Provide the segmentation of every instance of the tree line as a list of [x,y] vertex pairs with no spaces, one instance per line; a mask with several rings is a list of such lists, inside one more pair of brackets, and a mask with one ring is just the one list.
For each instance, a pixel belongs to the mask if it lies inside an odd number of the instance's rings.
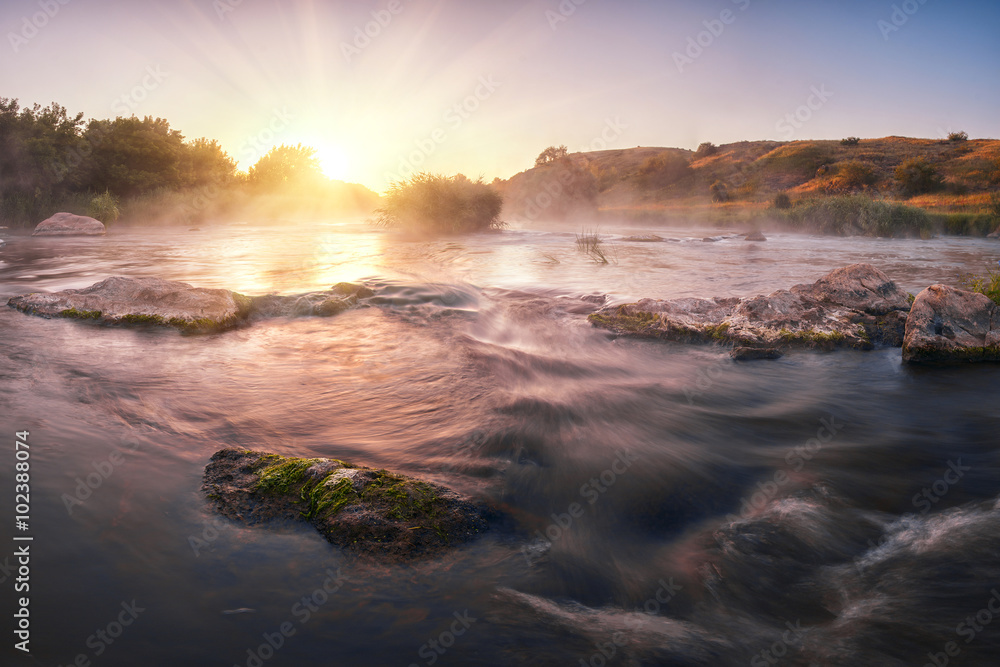
[[[246,172],[238,172],[236,163],[216,141],[205,138],[188,140],[165,119],[136,116],[85,120],[82,112],[72,115],[61,105],[21,107],[17,99],[0,98],[0,221],[16,224],[32,224],[67,202],[104,193],[125,200],[155,193],[192,191],[206,188],[241,189],[248,195],[329,187],[330,183],[321,172],[315,149],[303,145],[274,147]],[[376,196],[360,186],[352,186],[367,195]]]

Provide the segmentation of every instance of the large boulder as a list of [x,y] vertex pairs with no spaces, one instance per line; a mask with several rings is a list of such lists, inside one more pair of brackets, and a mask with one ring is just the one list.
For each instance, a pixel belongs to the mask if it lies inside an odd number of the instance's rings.
[[748,298],[680,299],[667,301],[650,299],[605,309],[591,315],[590,322],[623,335],[686,342],[716,342],[743,347],[783,349],[793,347],[833,349],[840,346],[867,350],[879,345],[901,346],[909,307],[909,295],[878,269],[868,264],[856,264],[833,271],[811,285],[799,285],[767,295]]
[[940,284],[930,286],[917,295],[906,324],[903,352],[904,361],[915,363],[927,363],[979,361],[1000,361],[1000,307],[983,294],[957,289]]
[[253,301],[243,295],[223,289],[196,288],[186,283],[153,278],[111,277],[84,289],[71,289],[50,294],[36,293],[10,298],[8,305],[26,313],[50,318],[59,317],[87,320],[112,324],[146,324],[170,326],[189,331],[216,331],[231,328],[246,320],[251,311]]
[[398,562],[434,555],[473,539],[489,528],[490,512],[486,506],[472,501],[445,487],[386,471],[356,466],[335,459],[286,457],[258,451],[223,449],[214,454],[205,470],[203,490],[219,512],[230,519],[250,524],[274,520],[308,521],[332,544],[371,559],[387,562]]
[[91,217],[75,215],[67,212],[60,212],[41,222],[35,227],[32,236],[105,235],[106,229],[103,223]]

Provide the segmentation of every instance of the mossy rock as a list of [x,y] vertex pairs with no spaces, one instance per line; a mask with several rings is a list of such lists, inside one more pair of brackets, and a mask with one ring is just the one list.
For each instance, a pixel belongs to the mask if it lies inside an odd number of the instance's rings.
[[224,449],[214,454],[205,471],[203,489],[220,513],[232,519],[252,524],[278,519],[307,521],[319,530],[333,545],[366,557],[384,562],[398,562],[435,555],[475,538],[489,528],[490,510],[484,505],[465,498],[445,487],[383,470],[361,467],[335,459],[288,457],[250,450]]

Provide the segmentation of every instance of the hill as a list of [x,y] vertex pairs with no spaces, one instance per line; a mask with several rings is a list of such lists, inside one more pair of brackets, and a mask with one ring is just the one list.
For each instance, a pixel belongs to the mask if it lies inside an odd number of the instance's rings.
[[1000,190],[1000,140],[941,140],[888,137],[853,141],[825,140],[784,142],[774,141],[746,141],[718,146],[705,144],[696,151],[675,148],[645,147],[570,154],[497,183],[507,197],[506,216],[516,219],[556,218],[585,211],[631,215],[666,213],[705,214],[767,208],[781,192],[793,202],[839,195],[862,194],[904,203],[931,211],[986,213],[993,194]]

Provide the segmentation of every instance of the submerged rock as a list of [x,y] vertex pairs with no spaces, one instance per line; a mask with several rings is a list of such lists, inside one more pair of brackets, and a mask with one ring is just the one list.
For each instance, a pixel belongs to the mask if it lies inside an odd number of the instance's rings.
[[103,235],[107,232],[104,224],[98,220],[90,217],[77,215],[66,212],[60,212],[41,222],[34,229],[32,236],[59,236],[82,235]]
[[10,298],[8,305],[23,312],[48,318],[63,317],[109,324],[170,326],[189,332],[208,332],[225,330],[244,324],[252,314],[262,317],[299,316],[333,316],[359,304],[359,299],[374,295],[373,291],[362,285],[340,283],[327,291],[291,296],[272,295],[249,297],[229,290],[197,288],[186,283],[153,278],[112,277],[84,289],[72,289],[49,294],[36,293]]
[[878,345],[901,346],[909,304],[908,295],[882,272],[869,264],[855,264],[832,272],[811,285],[799,285],[767,295],[748,298],[689,298],[666,301],[650,299],[601,310],[589,317],[592,324],[624,335],[692,343],[715,342],[754,348],[832,348],[847,347],[869,350]]
[[175,327],[187,331],[217,331],[234,327],[246,319],[251,311],[252,303],[248,297],[223,289],[197,288],[185,283],[153,278],[111,277],[85,289],[71,289],[50,294],[36,293],[10,298],[8,305],[23,312],[48,318],[57,317],[71,318],[113,324],[149,324]]
[[906,324],[903,352],[904,361],[916,363],[994,361],[1000,361],[1000,307],[983,294],[953,288],[939,284],[930,286],[917,295]]
[[444,487],[382,470],[360,467],[334,459],[316,458],[295,458],[248,450],[225,449],[215,452],[205,470],[203,489],[218,511],[228,518],[250,524],[276,519],[307,520],[335,546],[381,561],[397,562],[436,554],[475,538],[489,527],[487,508]]
[[311,316],[328,317],[334,316],[358,305],[362,299],[366,299],[375,295],[374,291],[363,285],[348,283],[338,283],[329,290],[296,295],[265,295],[251,298],[254,314],[263,317]]
[[772,348],[735,347],[730,353],[731,358],[738,361],[765,360],[773,360],[778,359],[784,356],[780,349]]
[[629,236],[622,238],[622,242],[643,242],[647,243],[658,242],[664,242],[664,238],[654,234],[648,234],[646,235],[641,235]]

